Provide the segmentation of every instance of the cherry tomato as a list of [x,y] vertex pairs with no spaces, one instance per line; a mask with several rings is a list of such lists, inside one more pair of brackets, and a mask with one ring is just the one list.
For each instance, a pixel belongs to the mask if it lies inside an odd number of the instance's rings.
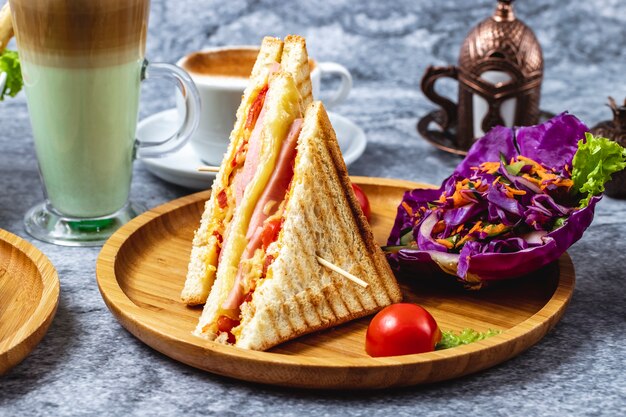
[[375,315],[369,325],[366,336],[366,352],[372,357],[404,355],[433,351],[437,342],[441,341],[441,332],[436,322],[430,313],[419,305],[407,303],[399,303],[388,306]]
[[240,323],[238,320],[232,319],[224,315],[220,315],[217,321],[217,326],[219,331],[222,332],[231,332],[231,330],[235,327],[237,327]]
[[232,319],[224,315],[223,315],[218,318],[217,323],[218,330],[221,332],[227,333],[227,339],[228,343],[234,344],[236,342],[236,338],[232,333],[232,329],[240,325],[240,321]]
[[371,215],[371,211],[369,201],[366,195],[360,187],[356,184],[352,184],[353,189],[355,193],[357,199],[366,218],[369,223]]

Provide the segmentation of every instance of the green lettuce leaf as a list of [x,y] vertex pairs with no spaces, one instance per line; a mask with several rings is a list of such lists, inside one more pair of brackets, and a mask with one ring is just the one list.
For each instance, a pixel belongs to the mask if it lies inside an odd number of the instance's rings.
[[489,337],[500,334],[500,330],[489,329],[487,332],[479,332],[473,329],[466,328],[458,334],[453,331],[442,331],[442,339],[436,346],[437,350],[450,348],[459,346],[482,340]]
[[572,164],[572,179],[574,183],[572,190],[585,196],[580,202],[580,208],[586,207],[593,196],[602,193],[605,189],[604,184],[610,180],[612,174],[626,168],[626,149],[622,147],[617,143],[606,138],[600,137],[595,137],[587,131],[584,144],[582,139],[578,144],[578,149],[574,156]]
[[0,73],[5,72],[7,79],[4,87],[0,92],[0,101],[4,100],[4,96],[7,95],[13,97],[20,91],[23,85],[23,82],[20,63],[17,51],[6,50],[0,53]]

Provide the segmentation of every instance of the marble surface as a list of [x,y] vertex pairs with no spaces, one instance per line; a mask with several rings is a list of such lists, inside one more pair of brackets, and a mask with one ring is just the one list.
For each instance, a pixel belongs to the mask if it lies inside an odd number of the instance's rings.
[[[42,198],[24,94],[0,104],[0,226],[35,243],[55,264],[61,280],[61,295],[57,314],[46,337],[26,360],[0,379],[0,416],[79,415],[107,416],[180,415],[355,415],[481,415],[498,416],[623,415],[626,405],[626,297],[624,290],[624,266],[626,262],[626,202],[605,198],[598,206],[594,223],[571,251],[578,279],[573,298],[561,322],[540,343],[516,358],[491,369],[459,379],[433,385],[378,392],[339,393],[296,391],[250,384],[208,374],[170,360],[141,343],[120,326],[104,305],[95,282],[95,263],[99,248],[64,248],[31,240],[22,227],[23,213]],[[282,36],[295,32],[307,37],[310,54],[321,60],[336,60],[349,68],[354,76],[354,89],[348,100],[336,110],[362,126],[370,140],[366,152],[350,169],[351,174],[401,178],[436,183],[448,175],[460,160],[429,147],[415,132],[416,120],[434,107],[420,93],[419,80],[428,64],[454,64],[461,42],[470,27],[492,11],[494,0],[398,0],[393,2],[340,0],[301,2],[261,1],[153,0],[147,53],[151,60],[173,62],[188,51],[214,45],[256,43],[266,34]],[[544,49],[546,67],[541,108],[554,112],[569,110],[590,125],[610,117],[605,105],[608,94],[621,101],[626,95],[626,4],[621,0],[597,0],[564,4],[548,0],[529,0],[516,4],[518,15],[534,29]],[[151,207],[191,192],[157,179],[136,163],[132,197]],[[150,81],[144,88],[141,118],[174,105],[170,86]],[[454,97],[455,86],[451,82],[442,88]]]

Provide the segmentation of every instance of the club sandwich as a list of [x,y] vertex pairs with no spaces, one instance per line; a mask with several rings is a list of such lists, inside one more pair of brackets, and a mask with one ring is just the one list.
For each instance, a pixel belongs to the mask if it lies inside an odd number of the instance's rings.
[[[387,305],[402,300],[401,292],[383,253],[375,242],[369,225],[354,194],[332,125],[322,104],[312,100],[308,75],[308,61],[303,39],[295,37],[285,39],[280,66],[267,60],[278,56],[261,52],[254,67],[267,68],[260,80],[251,82],[259,91],[243,97],[242,105],[249,102],[238,115],[229,150],[225,156],[194,239],[188,274],[182,297],[191,305],[203,302],[199,289],[209,292],[202,314],[194,333],[198,336],[248,349],[263,350],[304,334],[334,326],[375,312]],[[294,38],[300,43],[298,65],[286,65],[285,50]],[[337,270],[359,277],[367,285],[363,286],[348,279]],[[332,270],[319,262],[320,258],[336,267]],[[238,127],[251,130],[239,137]]]

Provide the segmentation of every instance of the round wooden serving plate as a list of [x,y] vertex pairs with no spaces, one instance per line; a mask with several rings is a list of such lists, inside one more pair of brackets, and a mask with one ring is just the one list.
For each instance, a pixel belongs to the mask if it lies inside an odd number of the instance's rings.
[[[365,334],[370,316],[328,330],[308,335],[278,346],[267,352],[250,351],[203,340],[191,335],[202,310],[186,307],[178,298],[184,283],[192,239],[209,192],[202,192],[181,198],[148,211],[120,229],[104,246],[97,262],[97,281],[106,304],[123,326],[145,343],[173,359],[210,372],[250,381],[294,387],[337,389],[356,388],[378,388],[426,383],[458,377],[496,365],[520,353],[540,340],[560,319],[575,287],[572,262],[566,254],[557,262],[528,277],[502,282],[478,292],[469,292],[448,284],[448,280],[402,282],[405,301],[422,304],[431,312],[442,329],[461,330],[468,327],[481,331],[491,328],[503,330],[501,334],[469,345],[422,354],[372,359],[364,351]],[[361,186],[370,199],[372,211],[371,223],[378,243],[384,244],[394,221],[397,206],[404,191],[421,185],[411,182],[376,178],[353,177],[353,181]]]
[[0,375],[5,373],[21,361],[35,348],[46,332],[56,312],[60,290],[58,277],[55,269],[46,256],[28,242],[6,231],[0,229]]

